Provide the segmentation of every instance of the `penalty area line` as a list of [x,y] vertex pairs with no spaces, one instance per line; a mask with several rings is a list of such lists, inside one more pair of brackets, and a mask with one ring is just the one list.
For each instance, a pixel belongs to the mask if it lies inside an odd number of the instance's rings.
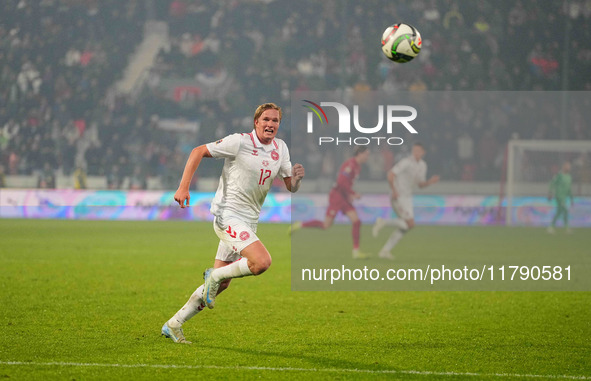
[[288,372],[314,372],[339,373],[391,374],[437,376],[448,376],[455,377],[459,376],[478,377],[507,377],[559,379],[582,380],[591,380],[591,377],[586,376],[566,375],[547,375],[527,374],[505,373],[484,373],[462,372],[448,372],[405,370],[382,370],[360,369],[338,368],[312,368],[278,367],[242,366],[195,365],[155,364],[121,364],[99,363],[56,362],[35,362],[13,361],[0,361],[0,365],[31,366],[49,366],[72,367],[95,367],[118,368],[149,368],[172,369],[191,369],[195,370],[202,369],[225,370],[250,370]]

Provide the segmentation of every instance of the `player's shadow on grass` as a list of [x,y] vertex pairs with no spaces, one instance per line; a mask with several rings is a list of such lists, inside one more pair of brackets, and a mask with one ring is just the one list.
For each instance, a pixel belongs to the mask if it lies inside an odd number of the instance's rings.
[[[248,349],[242,348],[222,347],[210,346],[211,349],[217,349],[225,351],[234,351],[241,355],[250,354],[257,356],[280,357],[291,359],[298,359],[307,361],[315,365],[316,368],[331,369],[358,369],[375,370],[375,368],[371,368],[371,365],[384,366],[377,361],[365,362],[354,362],[345,360],[329,359],[319,356],[311,355],[295,354],[292,352],[276,352]],[[400,369],[386,368],[380,368],[380,370],[388,370],[395,371]]]

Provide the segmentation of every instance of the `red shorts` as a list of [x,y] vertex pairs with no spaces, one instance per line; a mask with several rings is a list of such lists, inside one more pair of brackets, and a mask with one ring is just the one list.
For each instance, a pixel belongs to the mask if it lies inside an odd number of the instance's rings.
[[329,194],[329,204],[327,209],[326,214],[327,215],[334,217],[340,212],[344,214],[350,211],[355,209],[349,200],[344,197],[340,192],[335,189],[332,189]]

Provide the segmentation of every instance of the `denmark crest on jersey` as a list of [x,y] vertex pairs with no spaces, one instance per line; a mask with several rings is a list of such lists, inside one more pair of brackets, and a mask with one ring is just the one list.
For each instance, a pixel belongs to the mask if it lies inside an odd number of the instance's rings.
[[276,161],[279,159],[279,155],[276,151],[272,151],[271,154],[271,158]]
[[242,241],[245,241],[250,238],[250,234],[246,231],[242,231],[244,232],[241,232],[239,236]]

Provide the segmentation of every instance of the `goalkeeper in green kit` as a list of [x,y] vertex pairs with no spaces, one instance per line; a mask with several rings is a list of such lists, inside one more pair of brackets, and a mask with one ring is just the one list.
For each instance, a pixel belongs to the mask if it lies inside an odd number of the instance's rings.
[[570,173],[571,169],[571,165],[568,161],[563,164],[562,169],[558,174],[556,174],[550,183],[549,194],[548,199],[550,200],[554,197],[556,200],[557,207],[556,212],[552,220],[552,224],[547,229],[548,233],[553,234],[555,233],[555,228],[557,220],[562,217],[567,233],[571,232],[569,225],[569,209],[567,206],[567,198],[570,198],[571,207],[574,201],[573,199],[571,187],[572,183],[572,178]]

